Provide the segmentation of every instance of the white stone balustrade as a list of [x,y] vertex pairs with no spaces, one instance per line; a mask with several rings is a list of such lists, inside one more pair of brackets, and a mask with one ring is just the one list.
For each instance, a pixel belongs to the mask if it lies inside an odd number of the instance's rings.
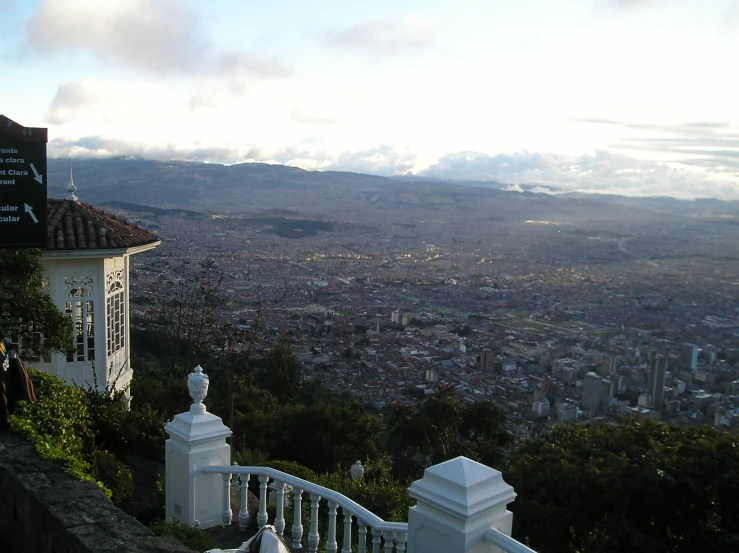
[[[361,552],[362,541],[366,544],[367,526],[378,539],[373,543],[373,553],[380,553],[381,544],[386,553],[405,551],[408,528],[408,523],[387,522],[347,497],[337,492],[272,468],[248,466],[203,466],[200,471],[205,475],[217,474],[222,475],[223,481],[239,482],[243,489],[243,483],[252,478],[257,478],[260,484],[257,522],[259,527],[269,523],[267,511],[267,498],[268,488],[290,486],[293,490],[293,524],[291,531],[293,549],[298,549],[303,533],[301,518],[303,504],[309,500],[311,514],[310,531],[307,537],[308,551],[314,553],[323,541],[327,553],[338,552],[337,533],[337,521],[341,519],[344,529],[341,553],[350,552],[353,544],[358,544]],[[318,532],[318,512],[319,502],[323,499],[327,501],[329,508],[328,530],[325,536],[320,536]],[[278,501],[276,519],[273,524],[282,536],[286,524],[280,509],[281,501]],[[241,505],[238,520],[248,520],[248,504],[242,491]],[[230,497],[230,489],[223,489],[224,497]],[[351,532],[347,533],[345,528],[351,528]],[[352,540],[355,534],[357,539]]]
[[[207,412],[202,402],[207,392],[207,379],[198,366],[191,380],[191,394],[195,401],[189,412],[178,415],[164,428],[170,435],[166,445],[166,520],[176,519],[191,526],[208,527],[231,524],[233,517],[230,500],[232,486],[240,486],[241,500],[237,517],[240,528],[245,530],[248,522],[248,483],[253,477],[259,484],[257,520],[259,528],[269,523],[267,508],[269,491],[274,492],[276,503],[275,528],[290,543],[294,551],[302,550],[304,529],[301,516],[309,501],[310,523],[306,539],[308,553],[315,553],[322,544],[327,553],[351,553],[355,544],[358,552],[387,553],[534,553],[531,549],[511,538],[512,515],[506,507],[516,497],[513,488],[504,482],[499,471],[463,457],[459,457],[428,468],[421,479],[411,485],[408,492],[418,503],[409,510],[408,523],[388,522],[338,492],[268,467],[229,465],[231,447],[224,441],[231,433],[220,418]],[[320,536],[318,520],[319,502],[323,499],[328,503],[328,527],[325,535]],[[286,497],[292,488],[292,526],[285,519]],[[337,542],[337,525],[343,525],[343,538]],[[360,463],[353,468],[353,475],[359,476]]]

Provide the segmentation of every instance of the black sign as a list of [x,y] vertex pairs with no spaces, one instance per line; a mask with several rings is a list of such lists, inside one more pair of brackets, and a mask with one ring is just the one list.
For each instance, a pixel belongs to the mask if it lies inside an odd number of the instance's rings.
[[25,128],[0,114],[0,248],[23,247],[32,247],[45,248],[47,243],[47,160],[46,156],[47,128]]

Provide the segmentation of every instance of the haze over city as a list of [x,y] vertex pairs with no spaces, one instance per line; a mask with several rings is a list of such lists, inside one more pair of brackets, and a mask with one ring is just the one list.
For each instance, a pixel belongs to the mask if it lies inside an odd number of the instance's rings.
[[408,174],[454,180],[490,180],[541,191],[586,191],[645,196],[739,198],[739,108],[735,101],[739,86],[731,70],[739,49],[739,2],[732,0],[573,0],[557,3],[527,0],[518,2],[334,1],[260,3],[245,1],[126,0],[122,1],[0,0],[4,30],[0,55],[9,84],[0,90],[2,112],[24,125],[50,127],[50,157],[134,156],[225,163],[259,161],[322,170],[345,170],[390,176]]

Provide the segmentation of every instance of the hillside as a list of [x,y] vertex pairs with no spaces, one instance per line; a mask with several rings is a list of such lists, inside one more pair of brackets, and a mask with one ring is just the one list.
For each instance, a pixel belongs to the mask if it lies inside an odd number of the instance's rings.
[[[493,183],[452,183],[421,179],[397,179],[349,172],[309,171],[287,166],[250,163],[229,166],[178,161],[165,162],[137,159],[110,158],[74,160],[74,174],[80,200],[98,205],[113,201],[159,208],[205,212],[245,213],[279,208],[304,213],[321,214],[352,220],[398,219],[431,217],[444,220],[497,219],[598,223],[631,221],[652,223],[677,217],[726,218],[739,217],[738,204],[709,200],[686,202],[664,198],[637,199],[611,196],[564,195],[560,196],[502,191]],[[68,178],[67,160],[49,159],[49,196],[63,198]]]

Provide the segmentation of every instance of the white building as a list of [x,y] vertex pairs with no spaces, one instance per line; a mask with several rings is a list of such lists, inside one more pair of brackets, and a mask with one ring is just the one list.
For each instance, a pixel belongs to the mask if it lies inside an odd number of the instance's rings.
[[160,244],[159,238],[147,230],[92,206],[78,201],[70,170],[69,196],[62,200],[48,199],[48,242],[42,258],[44,269],[44,286],[59,309],[70,317],[73,328],[76,350],[70,354],[55,353],[33,366],[39,370],[58,376],[68,384],[89,387],[96,386],[101,391],[109,387],[127,391],[132,375],[130,362],[129,279],[130,256],[155,248]]

